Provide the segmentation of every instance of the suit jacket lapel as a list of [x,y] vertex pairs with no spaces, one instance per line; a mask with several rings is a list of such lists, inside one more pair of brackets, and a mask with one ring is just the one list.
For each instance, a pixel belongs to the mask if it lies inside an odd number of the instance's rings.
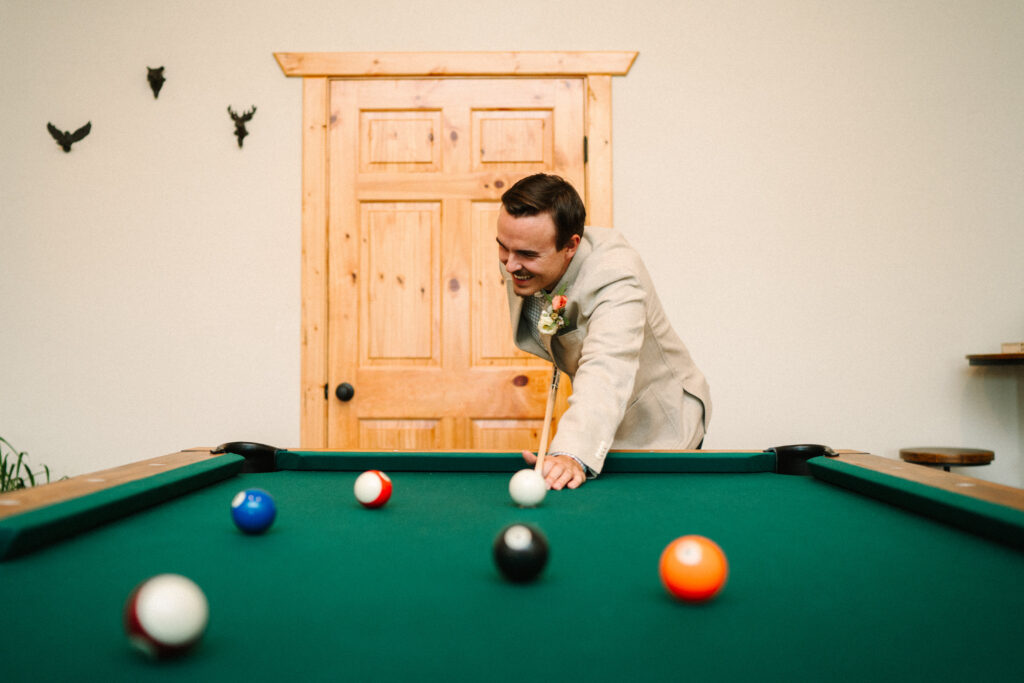
[[510,315],[510,321],[513,329],[518,336],[519,321],[522,313],[523,302],[522,298],[515,294],[512,290],[508,277],[503,275],[506,284],[507,298],[509,303]]
[[541,339],[547,355],[548,359],[553,361],[554,357],[553,353],[551,348],[552,344],[553,335],[541,334]]

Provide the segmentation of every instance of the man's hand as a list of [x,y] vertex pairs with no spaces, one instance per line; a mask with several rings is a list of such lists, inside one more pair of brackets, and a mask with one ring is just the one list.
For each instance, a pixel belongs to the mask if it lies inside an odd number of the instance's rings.
[[[571,489],[575,489],[586,481],[585,473],[577,461],[571,457],[562,455],[549,456],[545,456],[542,474],[550,489],[559,490],[566,486]],[[537,457],[533,452],[523,450],[522,454],[527,464],[531,466],[536,465]]]

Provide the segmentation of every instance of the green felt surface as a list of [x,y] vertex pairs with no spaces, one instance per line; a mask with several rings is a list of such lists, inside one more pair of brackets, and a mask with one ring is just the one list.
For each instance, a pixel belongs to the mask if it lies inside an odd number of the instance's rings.
[[[510,503],[507,473],[394,472],[394,497],[382,510],[363,510],[351,496],[356,472],[290,472],[244,475],[215,484],[27,556],[0,564],[0,598],[7,627],[2,642],[6,680],[355,680],[453,681],[906,680],[1017,680],[1024,627],[1024,553],[810,478],[769,474],[620,474],[591,481],[578,491],[550,493],[542,508],[522,510]],[[131,651],[121,631],[122,603],[137,582],[161,572],[180,572],[200,583],[210,600],[211,622],[200,648],[183,660],[154,664]],[[702,533],[721,543],[732,570],[725,591],[710,605],[686,605],[672,600],[659,585],[656,561],[667,542],[686,533]],[[491,562],[491,542],[503,524],[530,521],[544,530],[552,546],[550,565],[537,583],[521,587],[503,582]],[[230,524],[229,503],[235,492],[250,485],[267,489],[278,502],[279,518],[265,536],[245,537]]]

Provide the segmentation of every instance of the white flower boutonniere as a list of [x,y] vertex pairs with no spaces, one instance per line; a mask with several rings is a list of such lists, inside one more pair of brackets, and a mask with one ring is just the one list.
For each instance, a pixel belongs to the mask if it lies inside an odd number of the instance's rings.
[[563,314],[567,305],[567,298],[562,294],[549,295],[546,291],[544,294],[548,301],[548,305],[541,313],[538,322],[538,329],[542,334],[549,335],[554,335],[567,324]]

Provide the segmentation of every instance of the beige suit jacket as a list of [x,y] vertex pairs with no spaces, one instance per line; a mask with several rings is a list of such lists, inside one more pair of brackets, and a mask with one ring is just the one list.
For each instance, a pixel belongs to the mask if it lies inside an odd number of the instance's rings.
[[510,276],[502,267],[517,348],[552,361],[572,378],[572,393],[548,452],[573,454],[597,474],[602,470],[608,449],[696,449],[704,435],[712,412],[708,384],[668,320],[643,262],[621,234],[611,229],[587,227],[576,254],[554,291],[564,293],[568,301],[564,315],[567,324],[554,336],[544,335],[538,345],[522,312],[523,300],[513,290]]

